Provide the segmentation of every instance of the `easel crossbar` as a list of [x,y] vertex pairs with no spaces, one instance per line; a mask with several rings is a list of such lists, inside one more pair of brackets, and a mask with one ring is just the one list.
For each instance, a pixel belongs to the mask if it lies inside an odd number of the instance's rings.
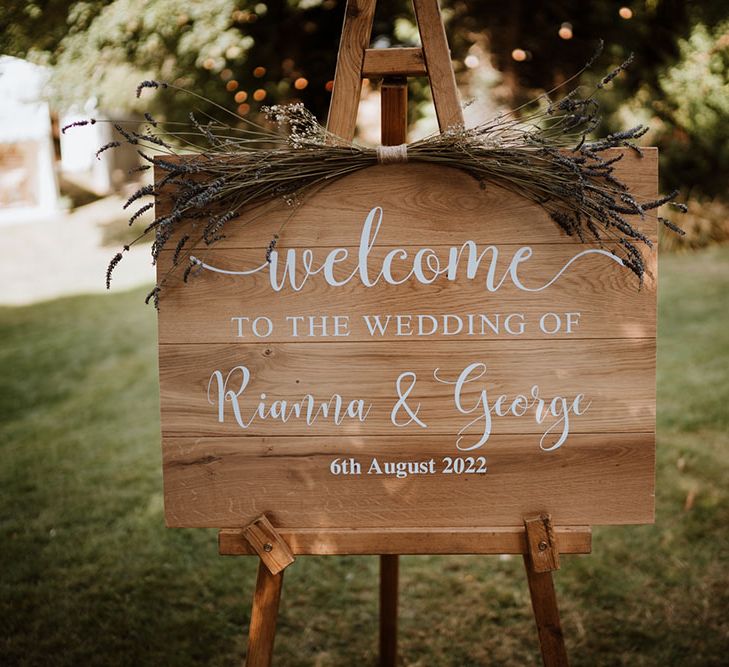
[[392,76],[404,77],[415,76],[427,76],[427,69],[425,63],[423,49],[415,47],[411,48],[365,49],[362,71],[362,77],[371,78],[376,78]]
[[[525,529],[521,526],[483,529],[403,529],[395,530],[373,529],[300,529],[292,530],[280,529],[279,533],[294,555],[370,555],[397,554],[420,555],[474,554],[527,554],[528,550]],[[591,552],[591,529],[587,527],[555,527],[555,533],[559,552],[565,554],[587,554]],[[243,529],[224,529],[219,532],[219,554],[224,555],[257,555],[256,551],[247,540]]]

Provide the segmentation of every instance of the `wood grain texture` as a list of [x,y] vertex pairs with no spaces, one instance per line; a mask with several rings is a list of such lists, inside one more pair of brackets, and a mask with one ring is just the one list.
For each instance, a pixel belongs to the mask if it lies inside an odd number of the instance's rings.
[[340,41],[327,125],[329,132],[347,142],[353,140],[362,84],[361,74],[365,56],[365,51],[369,45],[376,0],[347,0],[344,22]]
[[283,571],[273,575],[262,561],[259,564],[255,593],[253,601],[245,666],[250,667],[270,667],[272,663],[273,651],[279,606],[283,581]]
[[[629,274],[605,257],[589,256],[539,297],[506,284],[494,293],[459,273],[455,280],[365,287],[355,280],[335,288],[314,276],[299,290],[272,291],[266,270],[243,278],[203,272],[184,286],[171,279],[160,305],[160,366],[166,515],[169,525],[241,528],[265,512],[281,531],[363,529],[463,529],[521,525],[524,516],[549,511],[556,525],[652,522],[655,414],[655,255],[649,255],[649,277],[640,292]],[[350,270],[364,217],[373,205],[382,205],[386,216],[370,258],[374,265],[396,247],[412,253],[425,246],[444,253],[468,240],[510,251],[528,242],[534,253],[520,275],[525,283],[542,280],[585,246],[560,234],[537,206],[495,186],[485,190],[456,170],[411,164],[370,168],[321,190],[300,207],[281,233],[280,249],[309,250],[317,262],[333,248],[347,248],[351,256],[336,269]],[[432,371],[451,381],[471,362],[486,363],[486,376],[465,386],[464,403],[476,407],[484,389],[490,398],[528,394],[535,383],[542,397],[583,395],[592,403],[584,415],[572,415],[566,443],[552,453],[540,450],[540,440],[548,425],[529,415],[494,417],[488,442],[474,453],[456,450],[457,435],[476,415],[455,409],[452,385],[437,382]],[[228,400],[221,423],[215,394],[206,394],[211,375],[245,365],[252,379],[240,394],[241,420],[246,424],[263,393],[265,406],[278,399],[297,400],[309,392],[318,402],[340,393],[346,401],[360,399],[372,408],[367,420],[347,419],[337,426],[328,418],[307,426],[304,420],[277,421],[254,419],[246,429],[236,423]],[[374,337],[364,325],[363,315],[427,314],[435,316],[521,312],[526,320],[524,336],[447,334],[407,339],[392,331]],[[274,207],[263,207],[231,228],[227,239],[204,255],[204,262],[235,269],[260,266],[267,243],[284,220]],[[395,464],[469,454],[487,456],[489,471],[484,475],[334,476],[328,469],[333,458],[353,457],[364,466],[374,457]],[[418,374],[413,398],[429,428],[392,426],[391,418],[397,376],[405,370]],[[283,325],[288,317],[350,316],[349,339],[294,337]],[[649,150],[643,160],[627,153],[619,174],[640,197],[655,197],[657,154]],[[569,335],[547,335],[534,326],[541,313],[580,311],[579,330]],[[238,338],[231,317],[271,317],[275,333],[268,339]],[[399,553],[408,549],[387,550],[368,533],[362,541],[308,544],[303,549],[353,549],[352,553]],[[473,550],[476,538],[457,538],[452,550]],[[655,217],[647,216],[640,228],[655,238]],[[464,436],[478,441],[481,423],[475,422]],[[160,256],[160,272],[170,264],[169,251]]]
[[276,575],[294,562],[294,557],[285,541],[280,536],[277,531],[265,515],[261,515],[243,529],[243,535],[271,573]]
[[544,667],[568,667],[568,660],[554,586],[552,571],[540,572],[534,569],[530,554],[524,554],[524,560],[533,611],[537,628],[541,653]]
[[[370,167],[322,187],[305,198],[296,210],[276,201],[252,209],[229,223],[225,229],[226,238],[216,242],[215,248],[249,248],[258,250],[262,259],[274,234],[280,234],[279,247],[284,251],[289,248],[355,246],[359,244],[362,224],[372,206],[383,206],[385,217],[376,242],[377,246],[395,246],[412,244],[414,240],[427,239],[428,245],[451,245],[456,240],[470,239],[480,244],[501,243],[560,243],[578,245],[578,240],[565,235],[539,206],[517,194],[489,182],[484,190],[472,177],[457,169],[417,163]],[[642,159],[626,148],[607,152],[609,158],[624,152],[624,157],[616,166],[616,176],[628,184],[633,194],[640,200],[653,199],[657,195],[657,149],[646,148]],[[650,212],[643,221],[634,216],[630,221],[651,239],[657,240],[656,216]],[[180,227],[167,244],[172,250],[179,235],[186,232],[196,239],[196,232],[191,225]],[[163,195],[156,202],[158,216],[169,212],[169,198]]]
[[[478,528],[403,529],[382,528],[372,529],[320,529],[302,528],[289,530],[284,529],[279,532],[296,555],[377,554],[455,554],[459,553],[478,554],[525,554],[527,548],[523,525],[483,529]],[[560,552],[571,554],[587,554],[591,552],[591,529],[587,527],[557,526],[555,530]],[[219,551],[221,555],[252,555],[256,554],[243,535],[242,529],[220,529],[219,536]]]
[[528,548],[532,569],[536,572],[548,572],[559,569],[560,565],[559,556],[559,549],[557,545],[550,514],[543,514],[533,517],[526,517],[524,521]]
[[[167,522],[169,526],[218,527],[241,528],[264,511],[295,553],[302,553],[289,537],[294,529],[387,528],[459,528],[517,526],[523,535],[523,517],[550,511],[555,526],[650,522],[653,518],[653,434],[617,434],[606,437],[576,434],[558,451],[546,453],[522,436],[494,436],[483,451],[490,471],[483,475],[412,475],[404,479],[373,474],[356,477],[336,477],[329,473],[329,463],[336,457],[351,456],[365,463],[375,457],[381,462],[410,459],[415,451],[419,460],[435,459],[441,469],[441,457],[454,454],[451,436],[351,438],[210,438],[166,437],[162,440]],[[383,550],[388,541],[384,539],[369,551],[352,551],[348,553],[412,553],[407,549]],[[457,539],[445,553],[458,553],[460,545]],[[363,548],[352,533],[351,548]]]
[[439,126],[441,133],[454,126],[462,126],[464,122],[462,109],[460,103],[444,25],[441,16],[438,0],[413,0],[414,7],[433,99]]
[[422,48],[417,47],[410,48],[396,48],[366,49],[364,58],[362,76],[369,78],[377,78],[391,76],[427,76]]
[[[414,285],[398,286],[382,283],[364,290],[357,280],[341,287],[332,287],[320,278],[308,281],[298,293],[288,286],[272,295],[268,271],[243,278],[209,271],[182,286],[180,276],[171,278],[159,315],[159,339],[161,343],[244,342],[255,340],[267,343],[308,340],[310,318],[327,317],[330,337],[333,333],[334,315],[348,315],[346,341],[373,341],[418,340],[417,329],[408,329],[408,323],[417,328],[417,313],[437,318],[441,325],[446,314],[488,314],[494,327],[482,326],[480,316],[474,319],[473,333],[466,327],[448,337],[457,340],[559,338],[646,338],[655,337],[656,253],[647,256],[647,272],[643,287],[624,268],[597,255],[583,257],[578,271],[565,273],[549,291],[548,299],[541,293],[525,293],[508,282],[495,294],[485,289],[487,262],[473,281],[462,270],[454,281],[439,280],[431,287]],[[590,246],[559,244],[533,246],[534,256],[519,270],[527,286],[543,285],[577,252]],[[261,250],[211,249],[204,260],[214,266],[232,270],[242,270],[261,265]],[[549,335],[538,326],[545,309],[556,313],[581,312],[578,327],[569,335],[565,329]],[[265,315],[273,321],[273,331],[266,339],[255,339],[247,325],[240,338],[237,316],[252,319]],[[522,334],[509,334],[505,326],[508,315],[522,313],[525,326]],[[389,323],[383,334],[373,338],[368,327],[373,314],[381,314],[383,323],[389,315]],[[350,246],[348,260],[339,265],[336,276],[347,276],[355,269],[357,249]],[[500,245],[500,274],[508,265],[508,259],[521,245]],[[374,248],[371,265],[378,267],[392,246]],[[408,263],[393,263],[393,274],[399,279],[406,274]],[[285,318],[294,316],[306,318],[297,322],[297,337],[293,336],[292,321]],[[314,247],[314,256],[323,259],[331,249]],[[509,319],[510,331],[518,331],[519,315]],[[162,253],[160,271],[168,266],[171,253]],[[434,246],[441,257],[447,260],[448,247]],[[419,248],[405,246],[411,258]],[[422,329],[425,335],[432,327]]]
[[[534,383],[539,384],[539,395],[550,401],[556,396],[573,398],[582,393],[592,403],[584,414],[571,417],[570,433],[654,432],[655,414],[655,342],[650,339],[619,340],[519,341],[462,342],[454,345],[446,341],[395,343],[302,343],[217,345],[161,345],[160,358],[162,434],[167,435],[303,435],[380,435],[421,436],[425,431],[415,424],[396,430],[390,421],[398,376],[406,370],[417,374],[417,382],[410,401],[419,404],[429,433],[455,434],[473,418],[458,412],[454,405],[453,386],[434,379],[435,369],[442,380],[455,381],[461,371],[474,361],[486,364],[486,375],[464,385],[464,404],[474,406],[485,388],[492,404],[500,394],[508,396],[507,405],[516,395],[529,394]],[[307,393],[322,401],[340,392],[345,401],[361,399],[373,407],[364,422],[350,418],[336,425],[331,418],[322,418],[309,425],[301,418],[285,422],[255,419],[245,430],[236,423],[229,403],[225,404],[224,422],[219,421],[216,384],[208,395],[209,380],[216,369],[225,376],[238,366],[246,366],[251,377],[238,402],[245,420],[254,415],[262,392],[269,402],[280,398],[295,402]],[[529,410],[523,417],[493,415],[493,433],[542,434],[551,420],[538,424]],[[225,390],[237,392],[242,381],[237,373]],[[482,427],[479,423],[467,433],[476,438]],[[538,447],[539,437],[528,439]],[[331,362],[336,349],[336,363]]]
[[404,78],[395,78],[389,77],[384,80],[381,87],[381,145],[397,145],[406,143],[407,131],[407,114],[408,94],[407,83]]

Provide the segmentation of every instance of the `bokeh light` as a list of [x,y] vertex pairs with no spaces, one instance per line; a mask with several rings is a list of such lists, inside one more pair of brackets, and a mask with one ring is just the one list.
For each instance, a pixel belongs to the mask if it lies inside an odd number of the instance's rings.
[[620,17],[626,20],[631,19],[633,15],[633,14],[632,10],[628,7],[624,6],[620,8],[618,12]]
[[573,32],[571,23],[566,22],[562,23],[558,32],[559,37],[565,40],[570,40],[573,36]]
[[246,91],[240,91],[235,94],[234,98],[235,102],[240,104],[241,103],[245,102],[248,96],[248,95]]
[[303,77],[299,77],[294,81],[294,85],[295,89],[299,90],[303,90],[307,87],[309,83],[307,79]]
[[235,80],[231,80],[226,83],[226,90],[230,92],[234,91],[239,87],[239,83]]
[[522,62],[527,60],[528,55],[526,51],[522,49],[518,48],[512,51],[511,54],[512,59],[518,62]]
[[255,90],[253,94],[253,99],[258,102],[263,101],[266,97],[266,92],[264,89],[258,88],[260,89]]
[[257,78],[262,78],[266,73],[266,68],[262,66],[258,66],[254,68],[253,72],[253,76]]

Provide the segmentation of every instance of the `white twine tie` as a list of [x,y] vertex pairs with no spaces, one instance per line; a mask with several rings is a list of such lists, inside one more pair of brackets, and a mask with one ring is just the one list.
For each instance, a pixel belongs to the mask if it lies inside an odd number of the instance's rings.
[[408,161],[407,150],[407,144],[403,144],[391,146],[378,146],[376,149],[376,154],[378,163],[383,165],[388,164],[401,163],[405,163]]

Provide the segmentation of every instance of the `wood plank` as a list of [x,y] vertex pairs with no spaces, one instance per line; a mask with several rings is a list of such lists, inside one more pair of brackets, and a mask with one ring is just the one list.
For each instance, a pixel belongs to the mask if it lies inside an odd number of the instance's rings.
[[366,49],[364,59],[362,76],[368,78],[377,78],[391,76],[426,76],[427,72],[422,49],[418,47],[408,48]]
[[[485,529],[357,529],[308,529],[282,530],[281,534],[296,555],[381,554],[443,555],[460,553],[493,555],[498,554],[524,554],[527,547],[523,525]],[[561,554],[587,554],[591,552],[591,529],[587,527],[571,527],[561,526],[555,528]],[[254,551],[245,539],[240,529],[231,528],[219,530],[219,554],[232,556],[255,555]]]
[[[577,239],[565,235],[539,206],[519,195],[489,183],[484,190],[476,181],[459,170],[420,163],[408,163],[370,167],[336,181],[303,198],[303,203],[295,210],[277,200],[251,210],[230,222],[225,229],[226,238],[216,243],[215,248],[257,248],[263,255],[274,234],[280,234],[279,248],[355,246],[359,244],[362,224],[368,212],[375,206],[383,207],[384,219],[376,241],[378,246],[396,246],[413,243],[413,239],[426,239],[428,245],[451,245],[455,237],[481,244],[498,243],[556,243],[575,244]],[[616,155],[622,151],[626,155],[616,167],[616,175],[626,182],[639,200],[654,199],[657,191],[657,150],[648,148],[643,159],[627,149],[612,151]],[[650,213],[643,222],[633,215],[631,222],[651,239],[657,239],[656,216]],[[168,248],[174,249],[176,241],[183,232],[198,238],[195,230],[186,225],[179,228],[168,243]],[[169,211],[169,201],[163,197],[158,200],[156,214],[162,215]]]
[[[382,282],[366,290],[358,279],[338,287],[329,285],[321,276],[313,277],[297,292],[287,284],[280,292],[272,292],[269,270],[244,277],[208,271],[192,276],[184,287],[179,276],[171,277],[159,315],[159,339],[161,344],[189,342],[276,342],[318,340],[310,338],[311,324],[327,316],[329,340],[333,340],[335,316],[348,329],[347,341],[386,341],[442,338],[444,318],[450,316],[449,340],[588,338],[643,338],[655,336],[656,252],[647,255],[647,273],[643,287],[639,289],[637,278],[603,255],[588,255],[577,261],[579,270],[565,272],[547,292],[524,292],[508,281],[494,294],[485,289],[486,262],[473,281],[462,270],[452,282],[442,275],[430,286],[413,284],[407,289]],[[534,245],[532,258],[521,266],[519,275],[526,286],[545,285],[563,265],[583,249],[596,247],[577,244]],[[246,270],[263,264],[261,250],[215,249],[206,254],[207,264],[227,270]],[[569,330],[565,326],[555,333],[539,323],[545,312],[580,313],[577,325]],[[274,326],[270,336],[259,339],[252,334],[251,323],[258,317],[269,317]],[[349,258],[337,266],[336,277],[352,275],[356,267],[357,248],[348,248]],[[499,276],[505,271],[509,259],[521,245],[500,245]],[[372,267],[378,267],[392,247],[376,247],[371,253]],[[373,337],[370,332],[376,314],[389,326]],[[393,274],[398,280],[407,274],[409,264],[393,263]],[[454,314],[475,316],[470,327],[466,318],[460,331]],[[163,272],[171,261],[171,253],[163,253],[159,269]],[[425,335],[435,327],[431,318],[437,318],[438,332],[430,336],[419,336],[419,322]],[[323,259],[331,249],[313,248],[314,257]],[[434,247],[446,262],[449,248]],[[417,253],[418,247],[405,247],[411,258]],[[491,326],[484,323],[479,314],[489,315]]]
[[[523,536],[523,516],[550,512],[555,526],[650,522],[653,518],[654,435],[650,434],[574,435],[558,450],[546,453],[524,436],[495,435],[479,453],[485,455],[488,471],[484,474],[414,474],[401,479],[393,475],[366,474],[373,457],[380,463],[434,459],[438,472],[444,469],[443,456],[457,456],[450,436],[421,436],[414,440],[395,436],[369,437],[276,438],[266,437],[162,438],[166,520],[169,526],[241,528],[264,511],[295,555],[316,547],[303,536],[300,543],[290,538],[301,527],[316,529],[487,528],[518,525]],[[362,551],[371,533],[359,539],[355,530],[346,546],[353,553],[467,553],[477,541],[457,531],[428,546],[403,540],[390,546],[386,536],[368,546],[372,551]],[[349,456],[362,463],[362,476],[332,475],[330,469],[332,460]],[[560,552],[567,549],[561,537],[557,537]]]
[[445,30],[440,11],[438,0],[413,0],[414,7],[433,99],[440,131],[444,132],[453,126],[464,126],[463,112],[460,103]]
[[[508,406],[517,395],[529,395],[537,378],[539,395],[548,401],[560,396],[571,403],[579,394],[585,395],[581,405],[590,404],[584,414],[570,416],[569,433],[654,432],[655,411],[655,339],[626,339],[622,340],[505,341],[463,342],[453,345],[446,341],[394,343],[308,343],[201,345],[164,345],[160,347],[162,430],[165,435],[376,435],[421,435],[425,430],[415,423],[395,429],[390,417],[397,394],[396,381],[403,372],[415,373],[417,380],[409,403],[419,404],[429,433],[450,433],[454,444],[459,430],[482,411],[469,415],[459,412],[454,405],[454,387],[451,383],[472,363],[484,363],[487,371],[480,379],[474,373],[462,389],[463,404],[477,406],[486,388],[490,406],[503,393]],[[365,420],[345,418],[337,425],[331,415],[306,424],[305,413],[286,422],[254,418],[261,393],[267,395],[264,404],[269,407],[275,399],[297,400],[309,393],[318,401],[328,401],[334,394],[341,394],[345,405],[351,400],[361,400],[371,408]],[[539,434],[528,439],[538,448],[541,435],[560,420],[550,416],[539,425],[532,406],[523,417],[492,415],[492,433]],[[239,392],[239,399],[222,403],[223,421],[219,421],[217,384],[212,375],[218,370],[223,378],[237,367],[245,367],[251,377],[240,393],[244,371],[234,372],[224,392]],[[478,441],[484,426],[481,420],[465,433],[463,442]],[[232,410],[238,404],[242,421],[253,421],[245,430],[236,423]],[[545,445],[557,437],[560,427],[544,438]]]
[[328,131],[346,142],[351,141],[354,136],[362,83],[361,74],[365,56],[365,51],[369,45],[376,0],[347,0],[343,27],[340,42],[327,124]]

